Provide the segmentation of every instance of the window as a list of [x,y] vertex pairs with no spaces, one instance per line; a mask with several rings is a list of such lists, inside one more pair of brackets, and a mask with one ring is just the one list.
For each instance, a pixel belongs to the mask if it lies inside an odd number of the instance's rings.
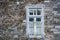
[[41,11],[39,10],[37,10],[37,15],[41,15]]
[[33,15],[33,10],[30,10],[30,11],[29,15]]
[[36,21],[41,21],[41,18],[36,18]]
[[34,28],[29,28],[29,34],[32,35],[34,34]]
[[41,28],[36,28],[36,35],[41,35]]
[[29,15],[34,15],[32,14],[37,15],[41,15],[41,13],[40,9],[30,9],[29,11]]
[[34,21],[34,18],[29,18],[29,21]]
[[29,28],[34,28],[34,23],[32,22],[29,23]]
[[40,22],[36,22],[36,28],[40,28],[41,27],[41,23]]
[[36,15],[36,10],[34,10],[34,15]]

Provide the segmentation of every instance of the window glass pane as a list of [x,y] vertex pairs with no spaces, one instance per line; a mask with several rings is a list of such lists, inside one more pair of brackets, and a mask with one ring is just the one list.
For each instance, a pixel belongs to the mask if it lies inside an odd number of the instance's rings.
[[34,18],[29,18],[29,21],[34,21]]
[[30,10],[29,15],[33,15],[33,10]]
[[34,23],[33,22],[29,22],[29,27],[32,28],[34,27]]
[[41,21],[41,18],[36,18],[36,21]]
[[34,10],[34,15],[36,15],[36,10]]
[[37,32],[36,30],[36,35],[40,35],[41,33],[41,28],[36,28]]
[[41,15],[41,11],[39,10],[37,10],[37,15]]
[[41,27],[41,23],[40,22],[36,22],[36,27],[39,28]]
[[34,28],[29,28],[29,34],[32,35],[34,34]]

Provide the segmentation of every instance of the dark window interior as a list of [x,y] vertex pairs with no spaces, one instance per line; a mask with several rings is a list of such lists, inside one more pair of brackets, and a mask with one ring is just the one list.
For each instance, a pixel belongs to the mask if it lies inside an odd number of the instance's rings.
[[41,21],[41,18],[36,18],[36,21]]
[[29,18],[29,21],[34,21],[34,19],[33,18]]
[[33,15],[33,10],[30,10],[30,11],[29,15]]
[[37,10],[37,15],[41,15],[41,11]]
[[36,15],[36,10],[34,10],[34,15]]
[[30,11],[30,15],[33,15],[32,11],[31,13]]

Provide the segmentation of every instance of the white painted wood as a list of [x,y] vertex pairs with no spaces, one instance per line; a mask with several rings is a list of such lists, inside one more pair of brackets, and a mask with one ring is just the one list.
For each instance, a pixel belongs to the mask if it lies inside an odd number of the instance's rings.
[[[26,35],[29,36],[30,38],[41,38],[44,37],[44,5],[41,4],[33,5],[30,4],[26,6]],[[41,24],[39,26],[40,29],[38,29],[36,23],[37,23],[36,18],[41,18],[41,21],[40,22],[38,22],[38,24]],[[39,9],[41,11],[41,15],[37,15],[37,9]],[[35,20],[32,22],[29,21],[29,18],[33,18]],[[32,11],[33,15],[29,15],[30,10],[33,10],[33,12]],[[36,10],[36,15],[34,15],[34,10]],[[29,23],[31,23],[31,25]],[[30,26],[32,26],[31,28]],[[33,25],[33,26],[32,25]],[[39,34],[38,34],[39,33]]]

